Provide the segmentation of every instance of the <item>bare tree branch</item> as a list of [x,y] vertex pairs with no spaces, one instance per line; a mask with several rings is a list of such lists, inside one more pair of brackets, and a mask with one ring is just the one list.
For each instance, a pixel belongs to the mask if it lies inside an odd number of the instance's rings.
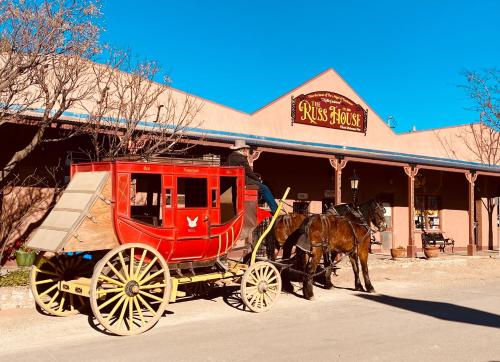
[[96,79],[99,79],[93,101],[85,109],[89,116],[84,132],[90,135],[93,147],[92,158],[97,160],[108,159],[114,159],[132,154],[146,159],[163,154],[170,154],[184,151],[194,146],[182,142],[190,128],[198,127],[201,123],[198,117],[203,105],[200,101],[189,95],[181,95],[170,88],[168,78],[162,84],[154,81],[160,74],[160,69],[157,63],[149,61],[134,63],[127,53],[113,51],[108,64],[104,65],[95,64],[93,70]]
[[29,112],[42,111],[37,130],[28,144],[22,145],[2,167],[0,175],[0,185],[5,183],[6,179],[16,166],[32,152],[43,140],[47,129],[51,123],[58,120],[64,112],[88,96],[92,89],[88,76],[89,60],[99,52],[98,39],[100,28],[96,21],[100,15],[99,7],[92,0],[46,0],[42,1],[30,0],[0,0],[0,127],[8,122],[21,121]]

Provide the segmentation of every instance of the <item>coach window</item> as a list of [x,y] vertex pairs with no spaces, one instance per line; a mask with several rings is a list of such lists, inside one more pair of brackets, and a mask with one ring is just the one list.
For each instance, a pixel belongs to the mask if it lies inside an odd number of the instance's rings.
[[158,226],[162,225],[161,209],[160,205],[161,191],[161,175],[155,174],[136,174],[131,174],[130,193],[130,217],[135,220],[149,225]]
[[177,180],[177,208],[206,208],[208,205],[207,178],[195,178],[179,177]]
[[229,221],[236,216],[237,212],[237,181],[236,177],[220,176],[220,198],[219,205],[220,203],[221,225]]

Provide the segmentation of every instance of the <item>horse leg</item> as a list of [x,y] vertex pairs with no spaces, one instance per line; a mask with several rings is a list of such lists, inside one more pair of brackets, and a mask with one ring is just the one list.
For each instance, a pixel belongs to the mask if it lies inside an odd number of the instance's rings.
[[324,280],[323,284],[326,289],[330,289],[334,287],[332,283],[331,278],[333,263],[333,253],[325,252],[323,256],[325,270],[324,271]]
[[364,289],[360,281],[359,274],[358,256],[355,252],[353,254],[349,256],[352,267],[354,273],[355,283],[355,290],[358,291],[364,291]]
[[368,267],[368,248],[362,248],[364,249],[359,251],[359,258],[363,274],[364,282],[366,291],[370,293],[376,292],[372,284],[371,283],[369,276]]
[[313,276],[319,264],[321,259],[322,253],[318,248],[314,248],[309,259],[309,262],[306,262],[305,275],[303,281],[303,294],[306,299],[311,300],[314,298],[313,287]]

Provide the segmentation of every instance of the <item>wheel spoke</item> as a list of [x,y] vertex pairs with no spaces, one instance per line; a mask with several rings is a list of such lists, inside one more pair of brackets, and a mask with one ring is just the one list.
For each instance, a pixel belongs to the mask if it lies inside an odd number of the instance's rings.
[[262,294],[260,293],[259,292],[258,297],[256,301],[256,304],[254,304],[258,307],[262,308],[263,298]]
[[55,283],[53,286],[49,288],[39,295],[41,297],[45,296],[46,295],[58,287],[57,283],[56,285]]
[[119,281],[106,276],[102,274],[100,274],[99,277],[99,279],[102,279],[112,284],[118,285],[123,287],[125,284]]
[[136,272],[135,278],[137,279],[139,275],[141,269],[146,255],[148,250],[144,249],[139,263]]
[[65,292],[64,291],[59,305],[58,311],[62,311],[63,309],[66,298],[67,293]]
[[253,295],[251,299],[249,300],[249,304],[254,305],[254,302],[257,298],[259,293],[257,292],[251,294],[253,294]]
[[[121,294],[121,297],[110,312],[106,318],[105,318],[108,323],[112,317],[113,317],[117,310],[125,300],[127,297],[124,292],[122,296]],[[99,308],[100,309],[102,308],[102,304]]]
[[247,281],[248,284],[256,285],[260,282],[259,281],[253,274],[249,274],[250,280]]
[[[134,323],[133,318],[133,311],[134,313],[133,307],[134,305],[133,300],[136,298],[129,298],[129,328],[131,331]],[[132,273],[132,269],[131,268],[130,275],[134,275]],[[132,263],[131,264],[132,266]]]
[[103,308],[104,308],[115,301],[115,300],[124,296],[125,294],[125,292],[121,292],[108,300],[99,306],[98,307],[99,311],[100,310]]
[[138,312],[142,325],[145,325],[146,323],[138,300],[140,298],[133,298],[133,301],[135,305],[136,309]]
[[122,268],[126,281],[127,280],[131,279],[129,277],[128,269],[126,265],[123,257],[122,252],[119,252],[118,254],[119,258]]
[[100,296],[105,295],[109,293],[115,293],[123,291],[125,289],[122,287],[118,288],[105,289],[103,288],[98,291],[98,293]]
[[57,266],[51,261],[48,259],[44,259],[44,262],[50,265],[54,270],[55,271],[57,270]]
[[150,269],[156,262],[158,259],[158,257],[156,255],[152,260],[147,266],[145,269],[137,279],[138,282],[140,282],[144,277]]
[[264,297],[264,302],[266,303],[266,307],[270,306],[271,305],[273,301],[269,296],[269,295],[266,294],[268,293],[263,293],[265,294],[262,294],[263,299]]
[[110,267],[110,268],[113,272],[123,283],[127,283],[127,281],[120,272],[118,272],[116,268],[115,268],[109,261],[105,264]]
[[267,291],[265,292],[269,293],[267,294],[272,293],[277,296],[279,293],[279,291],[274,289],[267,289]]
[[142,285],[152,279],[165,272],[163,271],[165,270],[161,269],[156,272],[152,274],[143,280],[142,279],[139,283],[139,285]]
[[42,270],[44,269],[38,269],[37,267],[38,273],[39,273],[55,276],[59,278],[60,278],[60,274],[52,271]]
[[132,279],[134,275],[133,265],[135,260],[135,248],[133,247],[131,248],[130,257],[130,269],[129,273],[130,279]]
[[271,267],[268,268],[268,273],[267,273],[265,278],[267,279],[265,280],[269,280],[272,277],[274,273],[274,269]]
[[53,297],[50,299],[49,303],[46,303],[50,306],[49,307],[54,303],[56,299],[59,295],[59,290],[57,290]]
[[140,290],[139,293],[145,296],[160,302],[163,302],[163,299],[159,297],[144,291]]
[[140,290],[145,290],[159,288],[163,288],[167,287],[167,284],[163,283],[157,283],[159,284],[154,284],[142,286],[140,286]]
[[277,274],[275,274],[267,280],[268,283],[272,283],[271,282],[277,279]]
[[45,280],[40,280],[35,282],[34,284],[37,285],[51,283],[57,283],[58,280],[54,279],[43,279]]
[[129,298],[130,297],[126,296],[125,299],[124,303],[123,303],[119,318],[118,319],[118,324],[119,322],[118,328],[120,329],[124,320],[124,316],[128,306]]
[[74,306],[74,295],[71,293],[69,294],[70,298],[70,311],[74,311],[75,307]]
[[269,271],[269,267],[267,265],[263,267],[262,270],[262,277],[265,281],[267,279],[268,271]]
[[137,297],[141,302],[153,315],[154,317],[157,314],[149,304],[141,295],[137,295]]

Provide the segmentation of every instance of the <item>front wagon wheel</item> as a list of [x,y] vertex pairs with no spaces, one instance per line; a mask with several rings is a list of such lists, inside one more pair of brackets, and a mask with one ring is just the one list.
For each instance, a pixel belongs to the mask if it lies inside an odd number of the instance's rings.
[[171,285],[169,270],[166,262],[159,252],[150,246],[142,244],[125,244],[107,253],[101,261],[95,267],[91,283],[90,294],[91,307],[95,317],[104,328],[117,335],[132,335],[142,333],[153,327],[163,314],[170,297]]
[[243,303],[253,312],[263,312],[272,308],[281,293],[281,277],[277,268],[273,265],[264,261],[260,261],[248,267],[243,276],[241,282],[241,295]]

